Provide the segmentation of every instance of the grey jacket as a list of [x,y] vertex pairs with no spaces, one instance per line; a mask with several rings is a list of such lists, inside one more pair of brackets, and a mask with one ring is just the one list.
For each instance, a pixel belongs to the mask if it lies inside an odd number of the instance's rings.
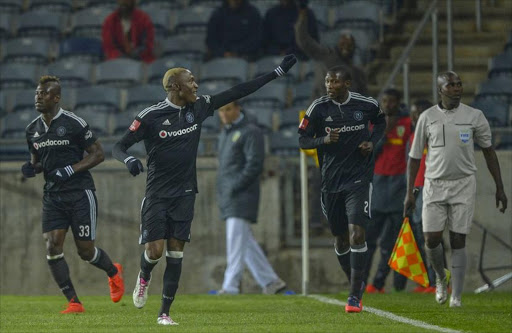
[[218,154],[219,162],[217,181],[217,189],[218,203],[220,210],[222,220],[231,217],[236,217],[245,219],[256,224],[259,204],[260,184],[260,177],[263,169],[264,155],[264,142],[263,135],[259,128],[254,124],[245,116],[239,123],[232,125],[229,129],[224,128],[220,135],[219,140]]

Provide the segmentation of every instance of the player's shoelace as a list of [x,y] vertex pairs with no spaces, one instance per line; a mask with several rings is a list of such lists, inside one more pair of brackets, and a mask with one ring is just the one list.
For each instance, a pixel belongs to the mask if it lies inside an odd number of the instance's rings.
[[147,287],[147,282],[142,278],[140,278],[140,283],[141,287],[138,294],[138,297],[143,297],[145,292],[145,290]]

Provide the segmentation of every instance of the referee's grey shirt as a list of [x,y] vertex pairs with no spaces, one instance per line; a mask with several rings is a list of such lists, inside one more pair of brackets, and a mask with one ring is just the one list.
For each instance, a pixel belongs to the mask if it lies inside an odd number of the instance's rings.
[[429,145],[427,149],[425,177],[431,179],[440,179],[453,180],[463,178],[474,174],[477,170],[474,157],[474,142],[483,148],[491,147],[491,133],[489,124],[482,111],[461,103],[457,108],[450,110],[443,109],[438,104],[426,110],[420,115],[415,131],[414,140],[409,155],[413,159],[421,159],[425,144]]

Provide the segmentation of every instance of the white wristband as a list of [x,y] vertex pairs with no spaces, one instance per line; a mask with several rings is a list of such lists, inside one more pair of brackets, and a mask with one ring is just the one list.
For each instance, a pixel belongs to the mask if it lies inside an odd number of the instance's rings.
[[74,171],[71,165],[67,165],[69,166],[64,167],[65,171],[67,172],[68,176],[72,176],[74,173]]
[[127,164],[128,162],[132,162],[131,161],[136,159],[136,158],[132,156],[128,156],[128,157],[124,159],[124,163]]
[[278,66],[275,70],[276,74],[279,76],[284,76],[282,75],[286,74],[282,68],[280,67],[282,66]]

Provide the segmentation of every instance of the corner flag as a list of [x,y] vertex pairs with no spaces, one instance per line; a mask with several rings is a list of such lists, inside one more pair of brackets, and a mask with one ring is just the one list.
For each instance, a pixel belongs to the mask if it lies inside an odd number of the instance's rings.
[[429,281],[427,272],[412,231],[408,218],[406,217],[403,222],[401,229],[390,257],[388,264],[391,268],[401,274],[425,287],[429,287]]

